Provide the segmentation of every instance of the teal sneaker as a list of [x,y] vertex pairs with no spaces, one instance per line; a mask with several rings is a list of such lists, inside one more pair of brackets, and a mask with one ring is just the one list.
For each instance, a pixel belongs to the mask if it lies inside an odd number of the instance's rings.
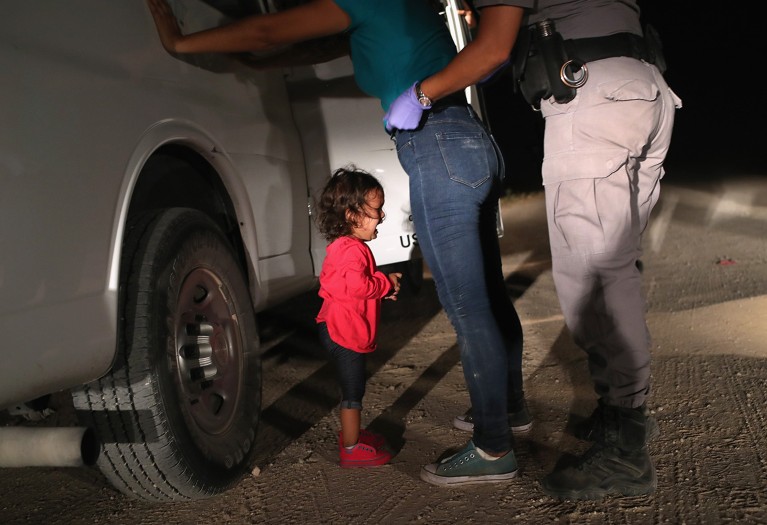
[[495,460],[487,460],[482,458],[471,440],[463,449],[452,455],[435,463],[426,465],[422,467],[420,474],[422,480],[435,485],[444,486],[455,486],[468,484],[495,483],[506,481],[516,477],[518,471],[517,462],[512,449],[504,456]]
[[[526,433],[532,428],[533,424],[526,402],[524,402],[520,410],[508,414],[509,426],[513,434],[522,434]],[[460,430],[472,432],[474,427],[472,411],[470,407],[465,413],[455,417],[453,421],[453,426]]]

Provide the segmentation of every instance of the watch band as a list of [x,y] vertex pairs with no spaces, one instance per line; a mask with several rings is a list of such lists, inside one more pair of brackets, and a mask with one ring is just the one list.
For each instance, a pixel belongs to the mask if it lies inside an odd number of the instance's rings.
[[419,81],[415,86],[416,95],[419,102],[423,107],[427,109],[431,107],[433,103],[431,99],[421,90],[421,84]]

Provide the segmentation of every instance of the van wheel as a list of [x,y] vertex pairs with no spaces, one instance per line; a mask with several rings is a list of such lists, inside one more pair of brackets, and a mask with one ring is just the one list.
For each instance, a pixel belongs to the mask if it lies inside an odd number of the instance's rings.
[[244,273],[229,241],[215,223],[197,210],[175,208],[143,216],[130,224],[123,250],[117,359],[108,375],[73,392],[74,404],[82,423],[93,428],[103,444],[97,464],[108,480],[120,491],[134,498],[152,501],[195,500],[226,491],[252,469],[261,397],[261,369],[255,315]]

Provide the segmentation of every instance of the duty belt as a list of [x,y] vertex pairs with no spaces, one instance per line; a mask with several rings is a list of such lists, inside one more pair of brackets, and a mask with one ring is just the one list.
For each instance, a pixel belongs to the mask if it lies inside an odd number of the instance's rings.
[[617,33],[612,35],[599,37],[563,40],[565,49],[569,58],[582,63],[586,63],[607,58],[624,56],[642,60],[651,63],[655,64],[655,57],[649,50],[644,38],[632,33]]
[[567,103],[576,96],[576,90],[584,85],[588,79],[588,63],[612,57],[631,57],[655,65],[663,74],[665,66],[660,38],[656,31],[649,25],[644,28],[644,37],[626,32],[598,37],[564,40],[551,20],[542,20],[522,31],[518,37],[512,68],[515,84],[527,102],[535,109],[540,108],[540,100],[552,97],[556,103]]

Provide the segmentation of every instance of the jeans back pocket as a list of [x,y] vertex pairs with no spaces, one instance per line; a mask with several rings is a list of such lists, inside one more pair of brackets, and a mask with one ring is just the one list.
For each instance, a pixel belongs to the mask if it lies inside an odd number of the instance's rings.
[[498,161],[492,142],[484,132],[440,132],[436,136],[441,154],[451,180],[474,188],[478,187],[491,178],[498,168]]

